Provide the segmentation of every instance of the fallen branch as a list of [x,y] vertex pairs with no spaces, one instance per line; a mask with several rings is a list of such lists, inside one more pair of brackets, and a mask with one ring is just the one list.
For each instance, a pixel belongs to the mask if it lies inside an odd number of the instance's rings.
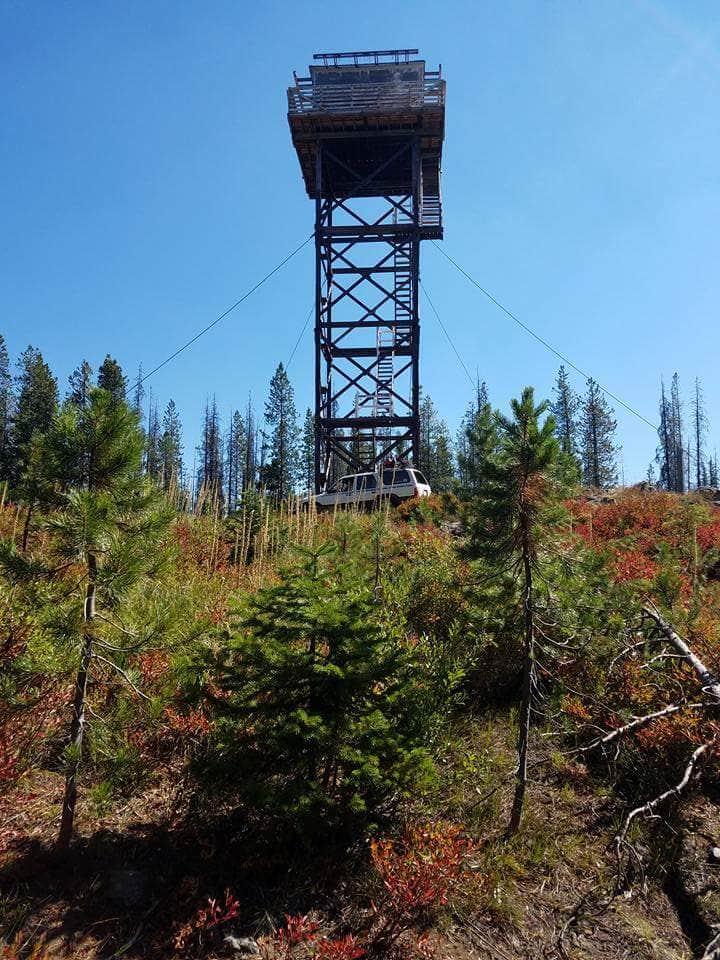
[[664,619],[653,603],[649,602],[643,606],[643,613],[655,623],[668,643],[670,643],[692,668],[699,678],[703,692],[712,697],[716,702],[720,703],[720,683],[700,658],[695,655],[686,642],[682,639],[669,622]]
[[718,708],[716,703],[693,703],[691,704],[671,704],[660,710],[638,717],[598,738],[586,746],[580,747],[570,752],[574,754],[588,752],[600,747],[604,747],[626,735],[642,729],[658,719],[672,715],[683,710],[694,711],[714,710]]
[[717,737],[699,746],[693,753],[687,765],[680,781],[675,785],[660,794],[652,800],[630,811],[624,821],[621,829],[615,837],[616,852],[619,858],[630,827],[635,818],[642,814],[646,816],[656,816],[655,811],[665,802],[674,797],[679,797],[690,782],[695,772],[699,761],[707,751],[714,747]]
[[720,933],[719,931],[707,945],[703,954],[700,960],[720,960]]

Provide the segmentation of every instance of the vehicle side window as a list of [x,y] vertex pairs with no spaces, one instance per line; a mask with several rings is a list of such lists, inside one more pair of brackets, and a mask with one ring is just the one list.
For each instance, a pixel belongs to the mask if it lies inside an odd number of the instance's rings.
[[351,492],[353,488],[354,479],[353,477],[349,477],[341,480],[340,485],[340,492],[345,493]]
[[372,490],[376,489],[376,477],[372,473],[358,477],[357,482],[357,488],[359,491]]
[[404,469],[395,469],[391,468],[383,470],[383,485],[386,486],[406,484],[410,482],[410,477],[408,471]]
[[428,482],[422,473],[418,470],[414,470],[413,472],[418,483],[428,485]]

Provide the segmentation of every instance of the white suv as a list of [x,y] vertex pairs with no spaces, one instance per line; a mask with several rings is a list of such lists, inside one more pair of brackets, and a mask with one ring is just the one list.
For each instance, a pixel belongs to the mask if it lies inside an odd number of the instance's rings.
[[405,500],[415,497],[423,497],[431,495],[431,488],[423,474],[415,467],[386,467],[379,473],[362,473],[344,476],[326,490],[314,496],[316,506],[318,510],[354,506],[370,509],[385,501],[394,506]]

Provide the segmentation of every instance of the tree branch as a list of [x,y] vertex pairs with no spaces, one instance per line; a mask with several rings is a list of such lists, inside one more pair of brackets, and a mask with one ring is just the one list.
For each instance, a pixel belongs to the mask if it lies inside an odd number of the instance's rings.
[[681,779],[677,784],[663,792],[647,803],[630,811],[624,821],[621,829],[615,837],[616,850],[619,857],[623,845],[625,844],[628,831],[634,819],[641,814],[648,816],[655,816],[655,810],[670,798],[679,796],[688,785],[694,773],[698,762],[705,753],[714,746],[717,738],[713,738],[699,746],[693,753],[686,767]]
[[647,602],[643,607],[643,614],[647,615],[656,625],[666,639],[686,661],[696,673],[700,681],[703,692],[712,697],[715,701],[720,703],[720,683],[701,660],[695,655],[688,645],[677,633],[670,623],[665,620],[653,603]]
[[624,725],[611,731],[587,745],[576,749],[571,753],[585,753],[597,748],[606,746],[624,736],[643,728],[658,719],[672,715],[682,710],[699,711],[717,709],[717,704],[711,703],[693,703],[691,704],[671,704],[658,711],[635,718]]
[[150,698],[136,686],[125,671],[114,662],[96,653],[92,654],[93,659],[97,660],[106,664],[116,671],[125,681],[132,690],[140,697],[146,701],[150,702]]

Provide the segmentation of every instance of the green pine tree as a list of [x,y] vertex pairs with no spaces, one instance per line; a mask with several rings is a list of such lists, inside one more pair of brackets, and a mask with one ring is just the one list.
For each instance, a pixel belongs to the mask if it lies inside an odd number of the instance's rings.
[[454,474],[453,458],[449,431],[446,423],[440,418],[431,398],[425,394],[420,405],[420,438],[419,463],[434,492],[448,491],[452,485]]
[[173,485],[178,489],[183,483],[183,459],[182,428],[178,411],[174,402],[171,398],[167,405],[163,418],[163,428],[159,443],[160,468],[163,490],[168,491]]
[[496,420],[489,402],[486,387],[483,382],[478,392],[476,403],[468,408],[461,427],[461,442],[458,447],[458,468],[460,492],[465,496],[473,497],[481,493],[485,479],[485,467],[497,444]]
[[282,363],[280,363],[270,382],[270,391],[265,406],[265,419],[270,428],[269,438],[269,462],[264,463],[263,480],[266,490],[280,500],[284,499],[294,490],[299,471],[299,434],[293,388]]
[[312,410],[307,408],[303,425],[301,444],[301,457],[302,469],[301,484],[304,491],[313,491],[315,487],[315,419]]
[[603,392],[597,383],[591,377],[587,383],[587,393],[583,399],[580,418],[580,445],[583,480],[585,484],[604,489],[611,487],[617,483],[617,450],[615,444],[615,432],[617,424]]
[[57,409],[58,396],[57,381],[39,351],[30,345],[21,356],[18,362],[19,369],[17,397],[12,436],[13,460],[11,478],[17,483],[25,473],[29,460],[33,435],[37,433],[41,434],[47,430]]
[[60,508],[46,519],[53,536],[53,548],[63,561],[81,565],[85,574],[78,584],[77,616],[64,618],[63,629],[70,630],[77,624],[78,666],[71,706],[68,745],[65,752],[66,781],[58,840],[59,849],[65,849],[71,841],[77,800],[77,783],[82,756],[86,721],[86,701],[92,666],[96,661],[126,677],[123,667],[129,654],[140,649],[141,644],[127,639],[127,631],[121,632],[109,644],[105,638],[117,607],[142,577],[155,572],[162,555],[160,545],[172,519],[172,512],[156,486],[141,476],[143,437],[134,414],[107,391],[93,388],[86,408],[68,404],[55,416],[41,444],[45,479],[54,484]]
[[215,758],[221,787],[228,789],[231,782],[256,805],[302,818],[304,824],[340,822],[352,815],[369,816],[381,803],[418,785],[432,771],[424,743],[423,711],[414,709],[416,689],[412,660],[401,641],[382,624],[371,586],[352,576],[344,562],[335,573],[325,564],[331,547],[307,553],[300,569],[284,570],[280,583],[250,596],[236,615],[230,635],[214,666],[214,680],[224,694],[215,701],[220,718]]
[[572,389],[565,367],[561,365],[559,369],[554,389],[555,399],[551,405],[551,409],[555,419],[557,434],[562,452],[574,458],[579,462],[578,423],[578,417],[580,406],[580,399]]
[[118,362],[108,354],[99,369],[98,374],[98,386],[110,393],[115,402],[125,402],[127,384],[126,379]]
[[90,389],[92,385],[92,380],[93,370],[87,360],[83,360],[79,366],[75,369],[68,379],[68,387],[67,400],[81,407],[85,407],[88,402]]
[[471,501],[467,514],[471,551],[499,570],[512,572],[520,584],[520,606],[523,624],[523,672],[518,742],[518,768],[514,798],[508,832],[514,833],[520,824],[527,783],[530,726],[535,686],[535,608],[534,581],[540,565],[540,554],[547,531],[545,520],[548,509],[556,500],[561,491],[557,476],[560,454],[554,419],[550,416],[541,424],[540,419],[550,406],[546,401],[536,406],[532,387],[525,387],[520,400],[512,400],[512,419],[496,414],[498,436],[497,447],[483,463],[481,492]]

